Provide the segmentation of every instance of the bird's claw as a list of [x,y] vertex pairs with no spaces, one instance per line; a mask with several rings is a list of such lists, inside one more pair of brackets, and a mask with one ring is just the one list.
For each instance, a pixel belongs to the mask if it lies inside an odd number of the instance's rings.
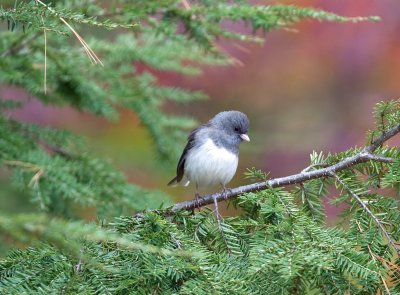
[[228,194],[232,192],[233,191],[229,188],[223,187],[223,189],[221,193],[221,197],[226,201],[228,200]]
[[196,192],[195,195],[195,200],[196,206],[200,212],[200,206],[201,208],[200,204],[200,201],[202,198],[199,193]]

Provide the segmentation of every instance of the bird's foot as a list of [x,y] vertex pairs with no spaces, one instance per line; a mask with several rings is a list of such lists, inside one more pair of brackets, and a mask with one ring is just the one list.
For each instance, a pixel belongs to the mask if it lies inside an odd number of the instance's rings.
[[196,206],[200,212],[200,202],[202,198],[198,192],[196,192],[195,195],[195,200]]
[[221,193],[221,197],[226,201],[228,200],[228,194],[232,192],[232,189],[228,188],[227,189],[224,185],[223,188],[223,189]]

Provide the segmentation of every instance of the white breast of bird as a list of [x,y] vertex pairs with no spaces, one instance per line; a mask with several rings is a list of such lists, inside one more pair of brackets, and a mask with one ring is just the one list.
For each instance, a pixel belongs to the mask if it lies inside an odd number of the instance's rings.
[[193,184],[197,184],[198,188],[215,186],[220,184],[225,186],[233,177],[236,171],[238,163],[238,156],[226,149],[216,146],[212,140],[208,139],[205,143],[198,148],[191,151],[190,156],[187,157],[184,169],[186,178]]

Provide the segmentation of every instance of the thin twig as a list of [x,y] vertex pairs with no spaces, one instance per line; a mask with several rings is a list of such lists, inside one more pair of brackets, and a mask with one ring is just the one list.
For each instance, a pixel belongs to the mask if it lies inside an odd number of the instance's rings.
[[398,246],[394,240],[393,242],[393,240],[382,223],[376,216],[368,207],[364,201],[343,181],[336,173],[332,172],[331,176],[335,178],[341,185],[346,190],[356,199],[367,213],[372,217],[375,222],[379,227],[385,236],[389,244],[394,248],[398,255],[400,254],[400,250]]
[[182,250],[181,246],[181,242],[177,239],[175,237],[173,233],[170,233],[170,237],[172,238],[176,245],[178,249],[178,250]]
[[225,49],[220,45],[215,42],[217,41],[211,40],[211,44],[221,53],[227,57],[234,65],[242,67],[243,65],[244,67],[244,62],[243,62],[239,59],[232,55]]
[[[44,33],[44,93],[46,96],[47,92],[47,35],[45,27],[43,31]],[[42,18],[42,23],[43,21],[43,16]]]
[[3,58],[4,58],[10,55],[18,53],[22,51],[26,48],[27,48],[27,45],[32,42],[41,35],[37,32],[31,35],[32,36],[27,37],[24,35],[12,46],[7,49],[1,53],[0,57]]
[[237,43],[233,42],[232,45],[244,53],[248,54],[252,53],[250,52],[252,51],[247,48]]
[[182,3],[185,9],[187,9],[187,10],[191,8],[191,7],[188,1],[186,0],[182,0]]
[[45,47],[44,50],[45,61],[44,76],[44,93],[46,96],[47,92],[47,37],[46,30],[44,30]]
[[390,163],[394,162],[393,161],[393,158],[381,156],[373,154],[366,154],[366,157],[371,160],[379,162]]
[[385,132],[377,139],[354,156],[348,157],[337,163],[330,166],[310,171],[284,177],[272,179],[261,182],[238,187],[230,190],[223,196],[219,193],[210,194],[204,196],[197,201],[191,200],[178,203],[164,211],[164,214],[171,215],[182,210],[191,211],[195,208],[213,204],[215,198],[218,202],[229,198],[233,198],[244,193],[258,191],[268,188],[282,187],[289,185],[296,184],[313,179],[325,177],[331,177],[332,173],[336,173],[343,170],[361,163],[372,161],[388,163],[393,162],[393,159],[372,154],[375,150],[385,142],[400,132],[400,124]]
[[231,253],[231,250],[228,244],[227,240],[225,236],[225,234],[221,225],[221,220],[222,218],[219,212],[218,206],[218,202],[216,198],[214,198],[214,201],[215,211],[214,211],[216,218],[218,226],[218,230],[220,231],[221,235],[221,237],[226,247],[229,254]]
[[52,155],[52,154],[56,154],[61,156],[69,160],[75,160],[79,158],[80,157],[78,154],[74,154],[66,150],[62,147],[61,146],[53,145],[43,140],[38,136],[31,133],[26,129],[21,126],[17,121],[11,119],[7,122],[11,125],[11,129],[15,132],[19,132],[39,145],[43,147],[46,151]]
[[69,160],[75,160],[79,158],[79,156],[71,153],[59,146],[53,145],[44,141],[43,140],[32,137],[30,137],[34,140],[45,149],[48,153],[52,154],[56,154],[60,156]]
[[303,173],[307,172],[316,167],[326,167],[329,165],[325,163],[316,163],[311,165],[310,165],[302,170],[301,172]]
[[[244,66],[244,63],[240,60],[237,58],[233,56],[222,47],[221,45],[217,44],[215,40],[210,40],[210,42],[214,47],[217,51],[218,51],[223,55],[228,58],[228,60],[237,66]],[[183,6],[186,10],[190,10],[191,8],[190,2],[187,0],[183,0],[181,1]],[[192,19],[194,19],[197,17],[194,15],[192,15]]]
[[[378,271],[380,277],[383,283],[385,289],[388,294],[389,295],[391,295],[391,293],[383,276],[381,272],[382,271]],[[377,262],[377,255],[373,253],[371,248],[370,245],[367,245],[368,250],[370,255],[375,263]],[[360,222],[357,220],[355,220],[355,221],[360,232],[363,233],[363,231]]]
[[81,271],[83,264],[82,255],[83,257],[83,249],[80,249],[80,255],[78,263],[74,266],[74,268],[77,274],[78,273]]

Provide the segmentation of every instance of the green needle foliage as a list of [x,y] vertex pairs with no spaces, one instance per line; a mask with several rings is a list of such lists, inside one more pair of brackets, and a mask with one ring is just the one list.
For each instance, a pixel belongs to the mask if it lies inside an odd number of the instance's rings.
[[[243,194],[232,202],[239,209],[237,216],[218,220],[212,210],[206,208],[197,214],[181,211],[169,217],[168,210],[159,209],[171,205],[171,198],[161,192],[146,190],[130,182],[107,161],[93,157],[81,137],[66,131],[19,121],[12,116],[12,110],[24,107],[24,100],[0,98],[0,161],[2,175],[10,178],[13,188],[0,191],[0,199],[24,198],[23,203],[31,203],[13,211],[8,206],[0,207],[0,250],[11,248],[0,260],[0,294],[384,294],[400,294],[400,263],[395,243],[400,240],[400,215],[397,198],[400,192],[400,149],[382,145],[374,153],[391,161],[369,161],[344,169],[336,176],[310,180],[290,189],[274,188]],[[345,17],[317,9],[278,5],[256,6],[244,1],[113,1],[109,3],[98,1],[15,1],[0,8],[0,84],[20,87],[43,104],[68,107],[112,120],[117,119],[121,108],[128,109],[135,113],[152,138],[161,168],[174,162],[178,156],[177,144],[196,123],[190,118],[165,113],[165,103],[188,103],[206,98],[206,94],[158,84],[156,73],[164,71],[187,75],[199,74],[203,65],[226,65],[235,61],[220,50],[216,42],[221,38],[250,42],[261,42],[263,34],[247,34],[231,31],[224,24],[231,22],[244,23],[256,33],[285,28],[304,19],[341,22],[376,21],[376,17]],[[398,100],[378,104],[374,112],[376,129],[368,133],[368,144],[400,123],[400,104]],[[324,201],[336,185],[337,195],[332,199],[336,204],[347,203],[341,225],[326,227]],[[360,152],[359,148],[336,154],[312,153],[309,170],[331,165]],[[87,223],[81,218],[85,210],[93,210],[98,222]],[[248,176],[264,182],[268,174],[252,168]],[[370,209],[369,214],[354,195]],[[134,215],[146,209],[158,209]]]

